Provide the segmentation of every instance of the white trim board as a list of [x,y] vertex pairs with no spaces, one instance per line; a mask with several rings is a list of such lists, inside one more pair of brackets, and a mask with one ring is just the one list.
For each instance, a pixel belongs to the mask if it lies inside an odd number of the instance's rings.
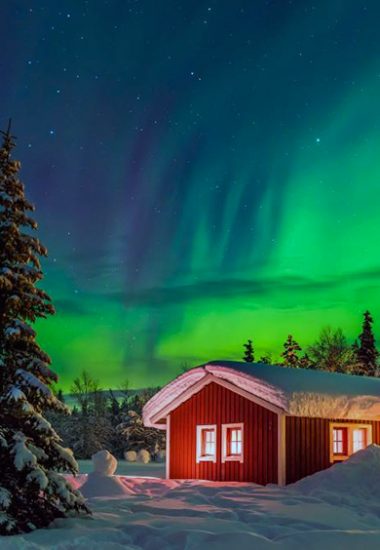
[[159,420],[167,417],[167,415],[207,385],[213,382],[222,386],[254,403],[259,405],[277,414],[284,414],[284,410],[268,402],[261,398],[256,396],[237,386],[232,383],[211,374],[208,374],[201,379],[174,399],[167,405],[153,415],[150,420],[150,426],[163,429],[162,424],[156,424]]
[[193,395],[205,386],[212,381],[213,375],[207,375],[201,379],[193,385],[183,392],[167,405],[154,414],[150,419],[149,426],[157,428],[163,428],[162,424],[156,424],[161,419],[166,418],[168,414],[174,410],[181,404],[189,399]]
[[166,423],[166,457],[165,455],[166,461],[166,479],[170,479],[170,434],[171,436],[170,429],[170,421],[171,419],[170,414],[167,416]]

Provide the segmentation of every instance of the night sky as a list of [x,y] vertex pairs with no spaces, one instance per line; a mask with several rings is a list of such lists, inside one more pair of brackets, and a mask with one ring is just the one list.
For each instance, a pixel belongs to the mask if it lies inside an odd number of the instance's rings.
[[252,337],[258,354],[272,350],[277,356],[289,331],[304,346],[312,342],[324,325],[341,326],[350,339],[359,334],[362,311],[369,307],[380,327],[380,77],[379,2],[354,0],[246,0],[108,0],[36,1],[4,0],[0,7],[0,121],[3,127],[11,115],[29,198],[35,202],[40,237],[49,250],[43,286],[51,293],[58,315],[38,325],[40,342],[50,354],[64,386],[86,368],[107,388],[128,379],[132,387],[164,383],[186,366],[212,359],[240,359],[244,340]]

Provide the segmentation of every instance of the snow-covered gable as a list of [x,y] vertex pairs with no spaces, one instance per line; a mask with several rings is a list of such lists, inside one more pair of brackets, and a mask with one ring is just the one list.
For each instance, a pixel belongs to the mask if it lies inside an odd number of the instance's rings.
[[157,425],[157,416],[160,412],[168,409],[172,403],[180,402],[182,396],[186,396],[193,386],[201,384],[201,380],[207,376],[208,382],[211,376],[215,379],[221,379],[254,396],[289,415],[341,419],[359,419],[380,420],[380,379],[313,370],[289,368],[258,363],[246,363],[222,361],[213,361],[204,365],[191,369],[178,377],[163,388],[145,405],[143,413],[144,423],[147,426]]

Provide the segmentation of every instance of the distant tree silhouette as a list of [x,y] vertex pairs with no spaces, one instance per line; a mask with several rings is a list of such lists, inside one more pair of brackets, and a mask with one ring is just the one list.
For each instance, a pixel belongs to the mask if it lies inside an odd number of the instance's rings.
[[250,362],[250,363],[254,362],[254,350],[252,340],[249,339],[243,346],[245,349],[243,360],[246,362]]
[[299,367],[299,363],[300,359],[297,352],[301,351],[302,348],[299,345],[294,339],[292,335],[289,334],[283,346],[284,350],[281,355],[283,359],[283,364],[286,366],[295,367]]
[[258,362],[260,363],[267,364],[272,364],[272,359],[271,354],[267,353],[260,357]]
[[354,370],[354,374],[370,376],[377,376],[377,362],[379,354],[377,350],[372,326],[373,324],[373,319],[368,309],[363,315],[364,317],[362,327],[362,331],[359,337],[360,345],[356,341],[353,346],[354,352],[357,359]]
[[312,361],[312,368],[334,372],[351,373],[356,361],[352,348],[347,343],[345,336],[340,328],[334,330],[329,327],[324,327],[321,332],[318,340],[308,348],[308,353]]

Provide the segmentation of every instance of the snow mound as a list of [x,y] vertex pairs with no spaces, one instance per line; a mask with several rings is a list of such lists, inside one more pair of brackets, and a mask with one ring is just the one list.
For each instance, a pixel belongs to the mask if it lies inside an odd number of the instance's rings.
[[335,505],[344,505],[356,508],[361,504],[365,503],[366,510],[380,516],[380,445],[371,445],[365,449],[357,452],[344,462],[335,464],[329,468],[302,479],[287,487],[291,490],[307,495],[318,498]]
[[87,479],[84,484],[79,488],[84,497],[88,499],[92,498],[107,497],[120,497],[132,494],[132,492],[119,476],[113,476],[105,475],[97,472],[88,473]]
[[[374,513],[379,498],[372,484],[378,474],[379,462],[379,447],[373,447],[354,456],[345,464],[341,464],[288,487],[260,486],[249,483],[228,483],[201,481],[121,477],[117,478],[125,487],[126,495],[109,494],[110,486],[99,484],[97,488],[104,498],[94,498],[91,502],[92,518],[75,518],[56,520],[52,526],[23,536],[5,537],[1,542],[1,550],[147,550],[163,549],[168,550],[229,550],[235,546],[241,550],[293,550],[297,549],[318,550],[357,549],[378,550],[380,546],[380,514]],[[311,496],[312,491],[322,489],[336,500],[336,504]],[[342,506],[343,495],[352,497],[352,507]],[[72,479],[78,487],[87,477],[83,475]],[[155,469],[151,463],[143,467],[154,475]],[[102,476],[108,480],[114,480],[117,476]]]
[[131,494],[131,492],[122,481],[120,477],[113,475],[117,467],[117,460],[108,450],[102,450],[92,455],[93,467],[94,471],[88,474],[87,478],[81,489],[83,496],[87,498],[102,497],[119,497],[127,494]]

